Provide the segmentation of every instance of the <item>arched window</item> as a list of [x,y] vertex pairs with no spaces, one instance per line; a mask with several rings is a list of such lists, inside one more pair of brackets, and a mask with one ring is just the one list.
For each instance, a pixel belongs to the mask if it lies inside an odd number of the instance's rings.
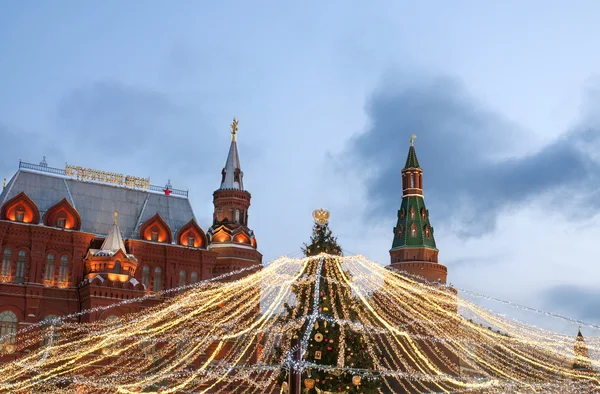
[[154,277],[153,290],[154,292],[158,292],[161,291],[161,275],[162,271],[160,267],[156,267],[154,273]]
[[184,286],[186,285],[186,281],[187,277],[186,272],[185,270],[180,270],[179,277],[179,287]]
[[48,254],[45,269],[44,279],[44,283],[48,286],[52,286],[53,285],[54,275],[54,264],[55,258],[54,254]]
[[197,282],[198,280],[198,275],[196,271],[193,271],[190,276],[190,284],[193,284]]
[[150,267],[148,266],[144,266],[142,272],[142,284],[144,285],[146,290],[150,289],[149,288],[150,272]]
[[154,242],[158,242],[159,235],[159,231],[157,227],[155,225],[151,230],[150,232],[151,238],[150,240]]
[[61,261],[59,271],[59,283],[60,281],[62,285],[63,284],[68,281],[67,280],[68,266],[69,265],[68,256],[64,255],[62,256],[61,257]]
[[414,174],[411,174],[410,177],[410,187],[413,188],[415,187],[415,183]]
[[236,209],[234,212],[234,221],[235,223],[239,223],[240,219],[240,211]]
[[10,249],[5,249],[4,251],[1,270],[0,273],[0,281],[8,281],[10,277],[11,272],[11,268],[12,250]]
[[121,264],[119,260],[118,259],[115,263],[114,268],[114,273],[117,274],[121,274]]
[[411,207],[410,218],[412,220],[414,220],[416,216],[414,206],[412,209]]
[[16,314],[11,311],[5,311],[0,313],[0,345],[11,344],[9,345],[15,344],[16,340],[16,336],[18,324],[18,320]]
[[417,236],[417,232],[416,225],[415,227],[413,223],[413,226],[411,228],[411,237],[416,238]]
[[58,320],[58,316],[54,315],[47,315],[42,322],[41,330],[41,334],[42,338],[41,339],[40,346],[44,346],[48,345],[51,346],[57,342],[58,336],[58,332],[54,328],[60,325],[60,321]]
[[23,283],[24,279],[24,275],[26,262],[26,254],[27,254],[25,250],[20,250],[18,253],[17,259],[17,263],[15,275],[14,282],[19,283]]

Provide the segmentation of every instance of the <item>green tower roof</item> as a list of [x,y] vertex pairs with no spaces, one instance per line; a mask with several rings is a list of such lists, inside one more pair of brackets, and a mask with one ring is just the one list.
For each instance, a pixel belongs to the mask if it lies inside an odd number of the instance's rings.
[[413,145],[411,145],[409,149],[409,150],[406,162],[404,169],[415,168],[420,168],[415,149]]
[[402,199],[402,203],[399,211],[397,224],[394,228],[394,236],[392,249],[403,248],[422,248],[437,249],[434,237],[434,233],[429,220],[429,213],[425,206],[423,196],[407,196]]

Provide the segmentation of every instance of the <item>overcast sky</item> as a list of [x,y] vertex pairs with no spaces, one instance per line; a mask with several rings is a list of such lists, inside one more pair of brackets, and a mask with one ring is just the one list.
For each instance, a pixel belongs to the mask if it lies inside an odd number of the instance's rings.
[[311,210],[321,207],[331,210],[331,225],[344,249],[387,264],[401,194],[400,177],[412,132],[417,135],[416,149],[424,174],[425,196],[440,253],[440,263],[448,265],[450,282],[456,286],[590,321],[600,321],[600,263],[597,252],[600,236],[600,109],[599,4],[595,1],[481,1],[353,2],[347,0],[322,2],[241,1],[219,2],[115,1],[93,2],[3,2],[0,9],[0,177],[12,177],[20,159],[38,163],[45,154],[50,166],[63,167],[65,162],[105,170],[150,177],[153,184],[164,184],[170,178],[174,187],[188,189],[200,225],[206,230],[212,214],[212,193],[218,185],[230,142],[229,125],[233,116],[239,117],[239,146],[245,186],[252,194],[250,222],[266,260],[296,253],[311,234]]

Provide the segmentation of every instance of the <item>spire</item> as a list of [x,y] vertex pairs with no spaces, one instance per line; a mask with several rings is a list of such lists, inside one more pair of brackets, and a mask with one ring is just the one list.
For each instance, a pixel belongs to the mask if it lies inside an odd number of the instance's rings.
[[238,128],[238,120],[234,118],[231,127],[232,140],[225,166],[222,171],[222,180],[220,189],[231,189],[244,190],[243,183],[243,174],[240,167],[240,162],[237,147],[236,137]]
[[124,243],[121,236],[117,221],[118,216],[118,212],[116,210],[114,213],[113,226],[103,243],[101,247],[101,251],[110,251],[115,252],[120,249],[125,253],[127,253],[125,247]]
[[420,168],[420,166],[417,158],[416,153],[414,146],[414,140],[416,139],[416,135],[412,134],[410,141],[410,146],[406,162],[404,169],[419,168]]
[[579,327],[578,333],[576,339],[574,347],[574,353],[575,357],[573,365],[573,369],[579,370],[590,371],[592,370],[592,367],[589,356],[589,351],[584,338],[581,332],[581,327]]
[[410,145],[405,167],[402,170],[402,188],[403,192],[401,205],[398,211],[397,223],[393,230],[394,236],[390,253],[392,267],[401,269],[424,278],[429,281],[446,282],[446,268],[439,264],[432,265],[431,263],[438,263],[438,251],[434,237],[434,231],[430,221],[429,212],[426,207],[423,195],[423,171],[419,165],[414,146],[415,135],[413,134],[410,140]]

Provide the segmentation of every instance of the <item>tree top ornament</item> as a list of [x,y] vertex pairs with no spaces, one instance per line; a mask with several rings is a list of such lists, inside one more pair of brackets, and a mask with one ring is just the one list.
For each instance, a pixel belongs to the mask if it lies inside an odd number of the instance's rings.
[[314,210],[312,214],[314,222],[319,225],[322,226],[326,225],[328,223],[330,215],[329,211],[321,208],[320,209]]

